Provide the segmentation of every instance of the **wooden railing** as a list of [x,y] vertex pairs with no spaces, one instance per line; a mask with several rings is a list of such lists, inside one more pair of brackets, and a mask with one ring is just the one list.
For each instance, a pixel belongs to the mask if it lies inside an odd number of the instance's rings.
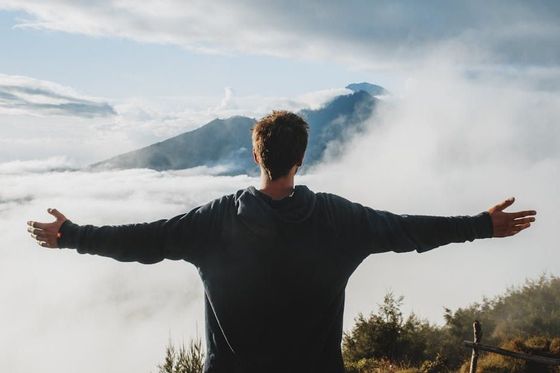
[[560,366],[560,359],[512,351],[480,343],[482,338],[482,330],[479,321],[474,321],[473,325],[474,337],[474,341],[464,341],[465,347],[472,348],[472,352],[470,366],[470,373],[476,373],[479,354],[479,351],[485,351],[523,360],[535,362],[541,364],[555,366]]

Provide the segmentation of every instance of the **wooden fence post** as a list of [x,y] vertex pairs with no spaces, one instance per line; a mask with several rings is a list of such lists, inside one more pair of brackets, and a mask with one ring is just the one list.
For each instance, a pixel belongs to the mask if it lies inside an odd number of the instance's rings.
[[480,343],[482,336],[482,332],[480,323],[477,319],[473,322],[474,342],[472,352],[470,365],[470,369],[469,373],[476,373],[479,354],[478,344]]

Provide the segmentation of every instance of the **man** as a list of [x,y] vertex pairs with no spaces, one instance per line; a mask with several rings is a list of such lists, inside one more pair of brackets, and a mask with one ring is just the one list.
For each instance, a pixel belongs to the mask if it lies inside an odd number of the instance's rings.
[[453,242],[462,242],[482,238],[511,236],[530,226],[535,220],[535,211],[508,213],[502,211],[513,203],[513,197],[476,216],[442,217],[397,215],[384,211],[378,211],[327,193],[314,193],[304,186],[294,186],[294,177],[303,160],[308,136],[308,127],[304,120],[293,113],[277,111],[261,119],[255,126],[252,133],[254,159],[261,169],[261,189],[251,187],[220,198],[180,216],[150,223],[100,227],[76,225],[55,209],[48,210],[57,220],[52,223],[28,222],[28,229],[42,247],[76,248],[78,252],[107,256],[117,260],[153,263],[166,259],[189,261],[197,267],[205,289],[207,359],[204,372],[315,372],[324,373],[344,371],[341,353],[341,342],[345,287],[351,274],[368,255],[387,251],[404,252],[415,250],[422,252]]

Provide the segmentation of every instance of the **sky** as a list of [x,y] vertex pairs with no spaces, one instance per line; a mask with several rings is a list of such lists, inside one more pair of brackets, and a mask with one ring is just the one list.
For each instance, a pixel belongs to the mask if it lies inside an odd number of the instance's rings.
[[298,180],[316,191],[329,191],[375,208],[401,213],[454,215],[477,214],[509,196],[516,196],[515,209],[538,209],[537,224],[514,238],[450,245],[421,255],[387,253],[367,258],[348,283],[344,328],[349,330],[357,313],[374,311],[388,290],[405,297],[404,310],[441,324],[443,307],[456,308],[499,293],[543,273],[560,274],[557,237],[560,184],[560,6],[554,1],[429,1],[269,2],[135,1],[0,0],[0,224],[4,241],[0,266],[0,348],[0,371],[91,372],[154,371],[163,358],[165,343],[186,341],[203,333],[203,289],[193,265],[169,261],[149,266],[37,247],[25,232],[26,220],[49,220],[45,208],[56,207],[76,223],[117,224],[173,217],[207,201],[259,182],[247,176],[217,176],[214,169],[201,168],[169,172],[134,170],[97,172],[67,171],[191,130],[215,118],[241,114],[258,117],[274,109],[317,108],[336,95],[347,94],[346,84],[364,81],[382,85],[390,91],[363,134]]

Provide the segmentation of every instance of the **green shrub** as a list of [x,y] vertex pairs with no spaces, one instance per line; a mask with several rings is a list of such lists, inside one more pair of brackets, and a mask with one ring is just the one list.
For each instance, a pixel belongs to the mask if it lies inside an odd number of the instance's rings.
[[357,361],[350,362],[345,368],[346,373],[421,373],[418,369],[410,367],[405,364],[399,363],[395,363],[385,359],[381,359],[377,360],[373,358],[368,359],[364,358]]
[[390,293],[385,296],[384,301],[379,307],[378,314],[371,313],[368,318],[361,314],[357,317],[355,326],[349,333],[345,333],[343,341],[343,356],[347,367],[353,367],[372,361],[376,362],[385,361],[402,364],[406,367],[410,365],[418,365],[427,360],[436,360],[442,344],[440,338],[442,334],[438,329],[424,320],[420,320],[413,314],[405,319],[400,310],[403,299]]
[[200,339],[190,341],[188,348],[185,348],[184,344],[181,345],[177,351],[170,341],[166,349],[166,354],[163,365],[158,365],[158,373],[202,373],[204,364],[204,353],[202,347],[202,343]]

